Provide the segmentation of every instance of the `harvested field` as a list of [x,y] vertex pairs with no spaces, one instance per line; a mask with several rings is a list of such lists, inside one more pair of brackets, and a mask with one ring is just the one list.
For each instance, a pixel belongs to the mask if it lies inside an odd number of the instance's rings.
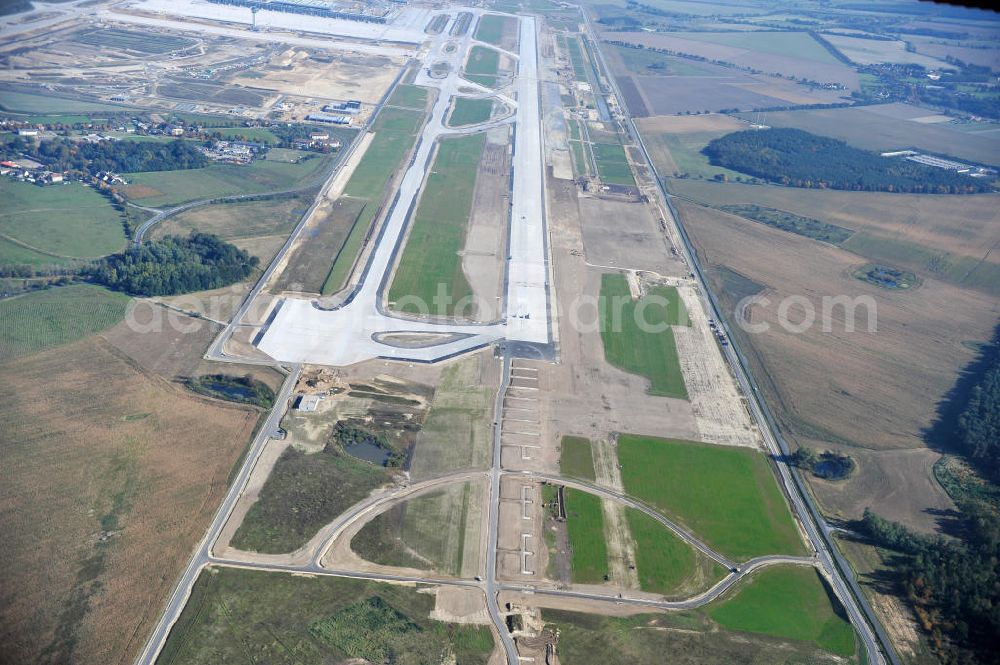
[[797,190],[775,186],[753,186],[734,183],[724,184],[674,180],[670,187],[677,193],[699,202],[710,202],[715,206],[748,205],[764,206],[811,218],[856,232],[841,247],[872,261],[888,263],[914,272],[920,277],[929,277],[992,294],[1000,294],[1000,257],[992,250],[1000,238],[995,231],[1000,218],[996,208],[997,196],[993,194],[953,197],[866,192],[841,192],[814,190]]
[[453,662],[472,665],[486,665],[495,647],[490,627],[438,622],[429,618],[435,606],[434,594],[409,586],[331,577],[311,578],[286,574],[225,568],[204,570],[196,583],[189,602],[169,638],[158,661],[166,665],[198,664],[213,661],[235,662],[244,660],[247,653],[267,653],[274,665],[291,665],[303,662],[320,662],[327,657],[335,662],[383,662],[403,654],[417,662],[436,662],[443,654]]
[[0,264],[58,265],[67,263],[76,258],[97,258],[120,250],[127,244],[122,225],[122,214],[113,208],[109,200],[92,189],[75,182],[41,188],[25,182],[14,181],[5,177],[0,182],[0,197],[5,202],[0,218]]
[[767,73],[775,73],[823,82],[834,82],[844,84],[850,89],[858,89],[858,75],[853,69],[837,61],[817,42],[804,32],[773,32],[751,31],[735,33],[652,33],[632,32],[608,33],[607,37],[629,43],[667,50],[735,64],[744,67],[749,67]]
[[11,360],[75,341],[112,327],[124,317],[131,301],[128,296],[99,287],[86,285],[71,285],[0,300],[0,364]]
[[159,613],[162,605],[227,487],[227,478],[250,437],[260,411],[202,398],[143,371],[100,338],[93,337],[4,365],[0,370],[0,399],[4,436],[0,450],[4,514],[2,555],[5,563],[0,581],[6,592],[0,606],[4,659],[13,662],[69,662],[132,663]]
[[948,65],[941,60],[914,52],[908,51],[906,41],[890,41],[874,40],[840,35],[826,34],[822,36],[854,63],[861,65],[866,65],[883,63],[906,64],[917,64],[930,70],[934,70]]
[[295,226],[310,203],[308,194],[260,201],[228,203],[203,206],[172,216],[154,228],[152,237],[157,238],[172,234],[185,236],[194,231],[213,234],[227,240],[243,239],[276,235],[287,236]]
[[958,125],[924,123],[917,121],[935,112],[928,109],[897,103],[893,104],[865,107],[772,112],[766,115],[766,124],[773,127],[791,127],[843,140],[859,148],[875,151],[890,151],[912,148],[985,164],[1000,165],[1000,136],[961,132]]
[[625,490],[631,495],[648,502],[689,527],[706,542],[723,553],[741,560],[767,554],[779,553],[802,554],[806,550],[765,455],[755,450],[622,434],[618,441],[618,454]]
[[[851,270],[866,261],[851,253],[717,211],[682,203],[680,214],[726,311],[735,313],[738,283],[725,278],[726,271],[762,286],[770,304],[758,303],[742,314],[752,323],[769,323],[766,332],[750,335],[733,328],[787,437],[821,447],[831,444],[852,445],[875,450],[924,448],[923,435],[935,418],[935,410],[975,355],[974,343],[991,339],[996,321],[996,297],[949,285],[926,273],[920,288],[891,292],[851,277]],[[856,492],[855,507],[863,496],[885,495],[880,509],[907,523],[925,529],[933,527],[936,520],[925,509],[941,505],[942,494],[932,483],[907,482],[907,496],[894,497],[882,473],[860,474],[844,482]],[[804,296],[820,315],[823,296],[871,297],[877,316],[877,332],[869,332],[866,307],[858,308],[855,332],[847,332],[845,311],[833,309],[829,332],[823,332],[819,321],[800,335],[784,329],[777,320],[776,304],[789,295]],[[879,215],[890,220],[894,209],[888,201]],[[799,323],[802,309],[788,314],[789,321]],[[933,203],[933,197],[917,197],[925,205]],[[850,193],[861,202],[867,198],[859,193]],[[901,221],[908,216],[904,208],[899,211]],[[811,209],[815,215],[821,207],[814,203]],[[719,186],[720,195],[731,186]],[[871,486],[860,478],[873,478]],[[856,510],[842,504],[840,510]],[[782,262],[768,259],[780,255]]]

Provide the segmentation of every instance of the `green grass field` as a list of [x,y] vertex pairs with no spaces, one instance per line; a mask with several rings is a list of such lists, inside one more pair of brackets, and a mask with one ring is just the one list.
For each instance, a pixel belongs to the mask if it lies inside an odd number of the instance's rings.
[[[419,313],[424,306],[433,314],[451,315],[463,308],[462,299],[472,296],[472,290],[465,277],[459,252],[463,249],[473,198],[478,167],[485,142],[484,133],[441,140],[433,166],[414,216],[402,255],[388,294],[389,303],[403,311]],[[436,303],[439,292],[451,298],[447,303]]]
[[613,46],[614,50],[620,57],[624,65],[630,72],[643,75],[680,76],[703,76],[708,74],[709,70],[689,60],[671,56],[651,50]]
[[709,608],[708,614],[723,627],[733,630],[765,634],[795,640],[812,642],[821,648],[842,657],[854,656],[856,648],[853,629],[817,571],[810,567],[774,567],[757,572],[737,586],[733,595]]
[[574,168],[577,175],[586,175],[590,173],[589,161],[586,156],[586,151],[582,143],[578,141],[571,140],[569,143],[571,150]]
[[699,566],[706,570],[711,579],[721,579],[726,572],[721,566],[707,560],[702,561],[693,548],[679,538],[654,519],[638,510],[627,508],[626,515],[630,532],[635,542],[636,564],[641,590],[669,595],[678,591],[695,575]]
[[231,139],[240,139],[252,142],[256,142],[270,144],[277,144],[282,140],[268,129],[261,127],[225,127],[221,128],[210,129],[209,131],[213,133],[220,133],[224,138]]
[[[685,134],[669,133],[651,135],[652,142],[668,152],[675,165],[677,174],[686,174],[690,177],[710,179],[719,174],[725,175],[729,180],[744,179],[750,179],[744,174],[718,166],[712,165],[708,157],[700,151],[712,140],[726,134],[728,132],[690,132]],[[674,171],[661,173],[665,178],[674,175]]]
[[366,236],[377,214],[379,204],[385,195],[389,182],[415,143],[416,137],[425,119],[425,113],[397,108],[384,108],[374,125],[375,136],[345,187],[344,194],[366,203],[346,240],[334,259],[321,291],[324,295],[332,293],[343,287],[346,282]]
[[198,169],[127,174],[126,178],[130,184],[125,190],[125,194],[137,204],[153,207],[167,207],[190,201],[218,197],[286,190],[318,184],[335,157],[330,155],[322,156],[309,153],[310,157],[294,164],[282,161],[258,160],[249,165],[214,164]]
[[[602,327],[602,339],[606,358],[609,363],[626,371],[643,376],[650,380],[649,394],[686,399],[687,394],[680,368],[672,330],[669,326],[680,322],[680,307],[664,306],[648,296],[636,302],[632,302],[625,276],[607,273],[602,278],[600,306]],[[654,327],[643,331],[639,321]],[[676,297],[669,301],[680,303],[680,299]],[[687,324],[685,311],[683,322]]]
[[635,183],[624,148],[618,143],[612,144],[594,143],[592,147],[598,173],[602,181],[607,184],[634,185]]
[[627,493],[648,503],[684,524],[709,545],[726,555],[741,560],[767,554],[804,554],[805,550],[787,505],[765,456],[756,450],[623,434],[618,440],[618,453],[623,482]]
[[121,250],[126,244],[120,213],[111,206],[109,200],[91,188],[75,182],[42,187],[5,178],[0,181],[0,197],[4,202],[0,215],[0,235],[9,242],[0,245],[0,264],[26,263],[35,265],[64,263],[67,259],[100,257]]
[[604,530],[603,510],[600,497],[584,492],[568,488],[564,490],[567,520],[566,522],[571,552],[572,579],[574,583],[591,584],[603,583],[608,572],[608,555]]
[[448,121],[448,125],[454,127],[476,124],[484,122],[490,119],[494,105],[492,100],[488,99],[474,99],[459,97],[456,100]]
[[742,32],[682,32],[674,33],[678,37],[728,46],[769,54],[798,59],[803,59],[826,64],[839,64],[838,60],[806,32],[748,31]]
[[584,82],[588,81],[586,69],[586,65],[583,54],[583,50],[577,37],[566,37],[565,41],[568,51],[576,80]]
[[572,436],[564,436],[561,441],[560,472],[565,476],[579,478],[592,481],[596,479],[591,442],[588,438]]
[[478,24],[474,37],[478,40],[499,46],[501,42],[506,18],[499,15],[487,14],[482,16]]
[[398,84],[388,102],[389,105],[422,110],[426,107],[428,96],[428,89],[423,87],[407,84]]
[[279,459],[260,492],[258,501],[251,507],[231,542],[232,547],[266,553],[289,553],[304,544],[325,525],[350,506],[364,498],[368,493],[388,480],[388,474],[384,469],[342,453],[322,452],[307,454],[295,448],[288,448]]
[[465,73],[471,75],[496,76],[498,72],[500,53],[493,49],[477,45],[470,50],[468,59],[465,66]]
[[268,663],[272,665],[360,662],[389,663],[429,663],[450,662],[465,665],[486,665],[495,644],[489,627],[436,622],[429,617],[435,603],[434,594],[422,593],[414,587],[343,578],[302,576],[228,568],[209,568],[202,572],[194,586],[188,603],[172,630],[157,661],[158,665],[178,665],[208,663]]
[[30,114],[53,114],[71,113],[110,112],[123,113],[129,111],[127,107],[109,104],[78,100],[61,97],[30,93],[6,89],[0,91],[0,108],[6,111]]
[[31,293],[0,301],[0,362],[4,362],[78,340],[91,334],[108,329],[124,318],[131,298],[127,296],[91,285],[72,285]]

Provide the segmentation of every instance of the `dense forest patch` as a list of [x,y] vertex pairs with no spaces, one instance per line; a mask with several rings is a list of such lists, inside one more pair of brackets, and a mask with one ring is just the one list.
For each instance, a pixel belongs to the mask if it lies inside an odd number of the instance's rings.
[[991,185],[962,174],[898,158],[890,158],[853,147],[842,141],[791,128],[776,128],[763,130],[749,130],[731,133],[711,141],[703,150],[713,164],[785,185],[809,188],[916,193],[957,194],[990,191]]

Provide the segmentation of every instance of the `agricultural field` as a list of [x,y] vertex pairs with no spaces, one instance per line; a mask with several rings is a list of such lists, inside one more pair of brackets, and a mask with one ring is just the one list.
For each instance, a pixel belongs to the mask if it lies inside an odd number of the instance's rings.
[[662,177],[680,177],[710,179],[724,177],[729,180],[750,179],[744,174],[711,164],[709,158],[700,151],[713,139],[747,128],[746,124],[722,115],[711,114],[702,116],[643,118],[637,120],[637,126],[647,144],[654,166]]
[[427,569],[442,574],[467,577],[479,574],[479,539],[485,495],[483,483],[458,483],[397,505],[368,522],[351,540],[351,549],[366,560],[383,565]]
[[564,436],[561,441],[560,468],[561,474],[568,477],[580,478],[586,480],[594,481],[596,477],[592,449],[591,440],[582,437],[570,436]]
[[112,327],[124,318],[131,300],[128,296],[90,285],[70,285],[0,300],[0,363],[72,342]]
[[796,641],[812,642],[824,650],[842,657],[853,657],[856,652],[854,632],[837,600],[817,571],[811,567],[774,567],[760,571],[740,583],[729,597],[712,605],[708,610],[709,616],[724,628],[744,632],[765,634]]
[[605,55],[611,54],[620,61],[625,70],[637,75],[656,76],[704,76],[713,73],[712,69],[691,60],[668,55],[650,50],[608,45]]
[[618,441],[618,455],[625,492],[646,502],[688,526],[694,533],[720,552],[740,560],[776,553],[803,554],[805,549],[766,457],[755,450],[622,434]]
[[[848,454],[857,461],[858,471],[842,482],[810,481],[825,511],[856,520],[866,506],[879,506],[880,514],[923,532],[937,528],[936,511],[948,510],[953,503],[934,480],[931,469],[939,454],[927,449],[924,439],[959,375],[976,359],[979,346],[994,337],[996,279],[947,283],[948,271],[934,273],[920,252],[896,253],[896,260],[873,259],[715,210],[680,201],[680,216],[728,317],[745,295],[766,294],[767,298],[740,313],[753,324],[766,324],[765,332],[751,335],[732,327],[787,438],[795,443]],[[675,181],[672,187],[689,195],[708,196],[717,204],[755,203],[812,217],[858,231],[845,245],[856,246],[856,236],[900,238],[914,248],[933,247],[946,258],[967,255],[976,245],[989,249],[996,217],[993,195],[962,198],[852,192],[800,192],[793,196],[788,188]],[[846,310],[833,309],[828,332],[819,322],[796,335],[777,319],[777,304],[790,295],[805,296],[820,316],[823,297],[835,294],[871,300],[854,309],[855,325],[849,328]],[[870,261],[913,272],[921,282],[917,288],[889,290],[855,278],[852,273]],[[794,326],[803,320],[801,308],[786,317]],[[976,272],[987,274],[997,264],[981,262]],[[956,235],[953,221],[960,214],[964,232]],[[862,243],[866,251],[880,248],[880,244]],[[907,493],[895,491],[905,484]]]
[[[0,93],[0,107],[5,111],[26,114],[52,115],[61,114],[102,114],[106,117],[110,113],[122,113],[130,110],[124,106],[63,97],[46,95],[5,88]],[[89,121],[89,115],[83,115],[84,122]]]
[[339,252],[335,256],[321,290],[324,295],[335,292],[344,285],[386,195],[388,184],[395,175],[412,148],[425,119],[425,113],[397,108],[385,108],[379,115],[373,127],[375,136],[345,187],[344,195],[365,203]]
[[[602,326],[601,333],[606,359],[612,365],[647,378],[650,382],[649,394],[686,399],[687,393],[681,373],[672,331],[669,326],[681,324],[679,298],[670,299],[674,306],[664,307],[661,303],[644,299],[633,303],[625,277],[621,275],[603,275],[602,280],[600,305]],[[652,326],[665,327],[661,332],[644,331],[639,324],[640,318]]]
[[[409,312],[429,311],[435,315],[453,316],[460,311],[467,312],[472,290],[464,274],[459,253],[464,247],[476,181],[476,175],[485,142],[485,133],[442,140],[411,223],[407,238],[387,296],[390,306]],[[448,302],[437,303],[436,298],[443,293]]]
[[[838,83],[852,89],[858,89],[858,74],[853,68],[840,62],[806,32],[741,31],[737,32],[665,32],[661,33],[627,32],[604,33],[606,37],[631,44],[664,49],[713,61],[723,62],[769,74],[778,73],[784,76],[813,80],[825,83]],[[704,100],[712,99],[710,90]]]
[[867,39],[842,35],[827,34],[822,36],[845,56],[857,65],[866,65],[884,63],[907,64],[918,64],[929,70],[933,70],[949,66],[944,61],[931,57],[907,50],[907,44],[903,41],[888,41]]
[[490,627],[438,622],[429,618],[435,604],[434,596],[412,587],[377,582],[327,577],[310,577],[227,568],[208,568],[198,578],[190,600],[172,632],[157,662],[163,665],[179,665],[209,662],[243,662],[248,653],[266,655],[268,662],[279,665],[335,659],[331,662],[437,662],[443,656],[463,665],[486,665],[495,646]]
[[266,553],[281,553],[290,552],[303,545],[325,525],[376,488],[390,481],[391,476],[384,468],[360,460],[339,450],[323,451],[308,453],[291,446],[283,452],[261,489],[258,499],[252,506],[229,544],[234,548]]
[[609,573],[608,560],[608,551],[605,537],[602,498],[582,491],[565,488],[566,522],[571,552],[572,582],[584,584],[601,584],[606,580]]
[[478,99],[459,97],[455,101],[448,119],[448,125],[452,127],[457,127],[482,123],[488,121],[492,114],[494,107],[494,102],[490,99]]
[[168,218],[155,227],[151,237],[158,238],[167,235],[187,235],[193,231],[213,234],[232,242],[250,239],[277,236],[283,238],[291,232],[309,205],[308,195],[275,198],[268,200],[215,204],[194,208]]
[[[990,134],[986,135],[960,131],[962,126],[944,122],[927,122],[923,120],[938,115],[932,110],[899,103],[893,104],[847,108],[772,112],[765,115],[764,123],[772,127],[791,127],[843,140],[856,147],[877,152],[910,149],[924,150],[956,159],[996,166],[1000,165],[1000,136]],[[739,116],[752,121],[753,114]]]
[[196,542],[201,538],[227,486],[228,475],[250,439],[260,411],[203,398],[144,370],[100,337],[92,336],[76,342],[0,365],[0,411],[4,435],[0,447],[0,500],[5,505],[0,552],[5,562],[0,580],[5,592],[0,605],[0,639],[11,662],[102,662],[134,660]]
[[499,384],[498,366],[491,354],[484,352],[453,361],[444,368],[423,427],[417,438],[417,442],[410,469],[411,478],[420,480],[464,469],[480,469],[489,466],[491,443],[491,416],[496,388]]
[[91,188],[77,183],[71,183],[42,187],[5,178],[0,181],[0,196],[5,201],[0,217],[0,264],[56,265],[68,263],[75,259],[97,258],[121,250],[126,244],[121,213],[112,206],[109,200]]
[[137,204],[150,207],[167,207],[191,201],[227,196],[257,194],[305,188],[311,185],[318,185],[336,158],[309,153],[309,157],[295,163],[284,161],[258,160],[249,165],[213,164],[200,169],[125,174],[129,184],[124,190],[125,195]]

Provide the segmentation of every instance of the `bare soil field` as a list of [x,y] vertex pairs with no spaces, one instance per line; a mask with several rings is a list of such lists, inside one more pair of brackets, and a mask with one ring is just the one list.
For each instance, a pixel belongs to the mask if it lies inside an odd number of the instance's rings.
[[[874,450],[923,449],[922,433],[932,422],[936,407],[975,354],[967,343],[989,339],[1000,307],[994,298],[927,277],[919,288],[894,293],[851,277],[851,270],[864,260],[843,250],[789,234],[723,212],[681,202],[681,217],[731,318],[739,295],[728,273],[757,284],[768,300],[744,313],[751,323],[769,323],[769,331],[753,334],[736,331],[787,434],[799,442],[843,444]],[[879,508],[916,527],[932,528],[935,520],[924,509],[941,505],[942,495],[936,485],[913,483],[906,490],[910,497],[891,497],[896,507],[881,503]],[[876,305],[877,331],[868,332],[864,307],[859,308],[855,332],[846,332],[844,308],[833,309],[830,332],[823,332],[819,320],[824,296],[870,297]],[[818,323],[799,335],[780,327],[777,309],[784,296],[802,296],[815,308]],[[855,499],[850,506],[839,507],[847,514],[865,499],[889,491],[884,471],[853,475]],[[798,305],[787,311],[787,322],[800,324],[803,310]]]
[[1000,294],[997,278],[1000,273],[1000,255],[994,250],[1000,242],[998,196],[990,194],[957,197],[866,192],[844,192],[828,190],[807,190],[765,185],[723,184],[676,179],[671,186],[676,193],[716,206],[749,203],[791,212],[856,231],[842,246],[860,256],[912,270],[920,277],[931,277],[996,295]]
[[[668,257],[668,245],[650,206],[640,202],[635,203],[581,196],[578,200],[580,218],[587,261],[591,264],[637,270],[645,270],[668,274],[672,267]],[[608,220],[621,220],[612,225]]]
[[130,663],[141,646],[166,596],[225,490],[230,470],[244,449],[260,412],[199,397],[140,368],[100,337],[85,340],[0,367],[0,398],[4,435],[0,453],[4,540],[0,547],[5,564],[0,580],[5,592],[0,607],[1,647],[4,662]]
[[782,55],[676,36],[668,33],[618,32],[604,34],[605,38],[657,48],[662,48],[677,52],[735,64],[768,73],[780,73],[784,75],[814,80],[825,83],[837,82],[851,89],[858,89],[858,74],[851,68],[840,63],[827,63],[814,60],[796,57],[791,53]]
[[1000,152],[1000,137],[961,132],[946,124],[915,122],[916,119],[935,114],[933,110],[901,104],[862,107],[771,112],[766,115],[765,122],[770,127],[791,127],[843,140],[859,148],[876,151],[887,151],[914,148],[986,164],[997,165]]
[[377,103],[393,81],[404,61],[384,56],[322,53],[322,60],[310,56],[317,55],[303,49],[292,48],[275,56],[264,67],[254,70],[252,76],[244,75],[234,80],[242,85],[301,97],[340,100],[354,99],[371,104]]

